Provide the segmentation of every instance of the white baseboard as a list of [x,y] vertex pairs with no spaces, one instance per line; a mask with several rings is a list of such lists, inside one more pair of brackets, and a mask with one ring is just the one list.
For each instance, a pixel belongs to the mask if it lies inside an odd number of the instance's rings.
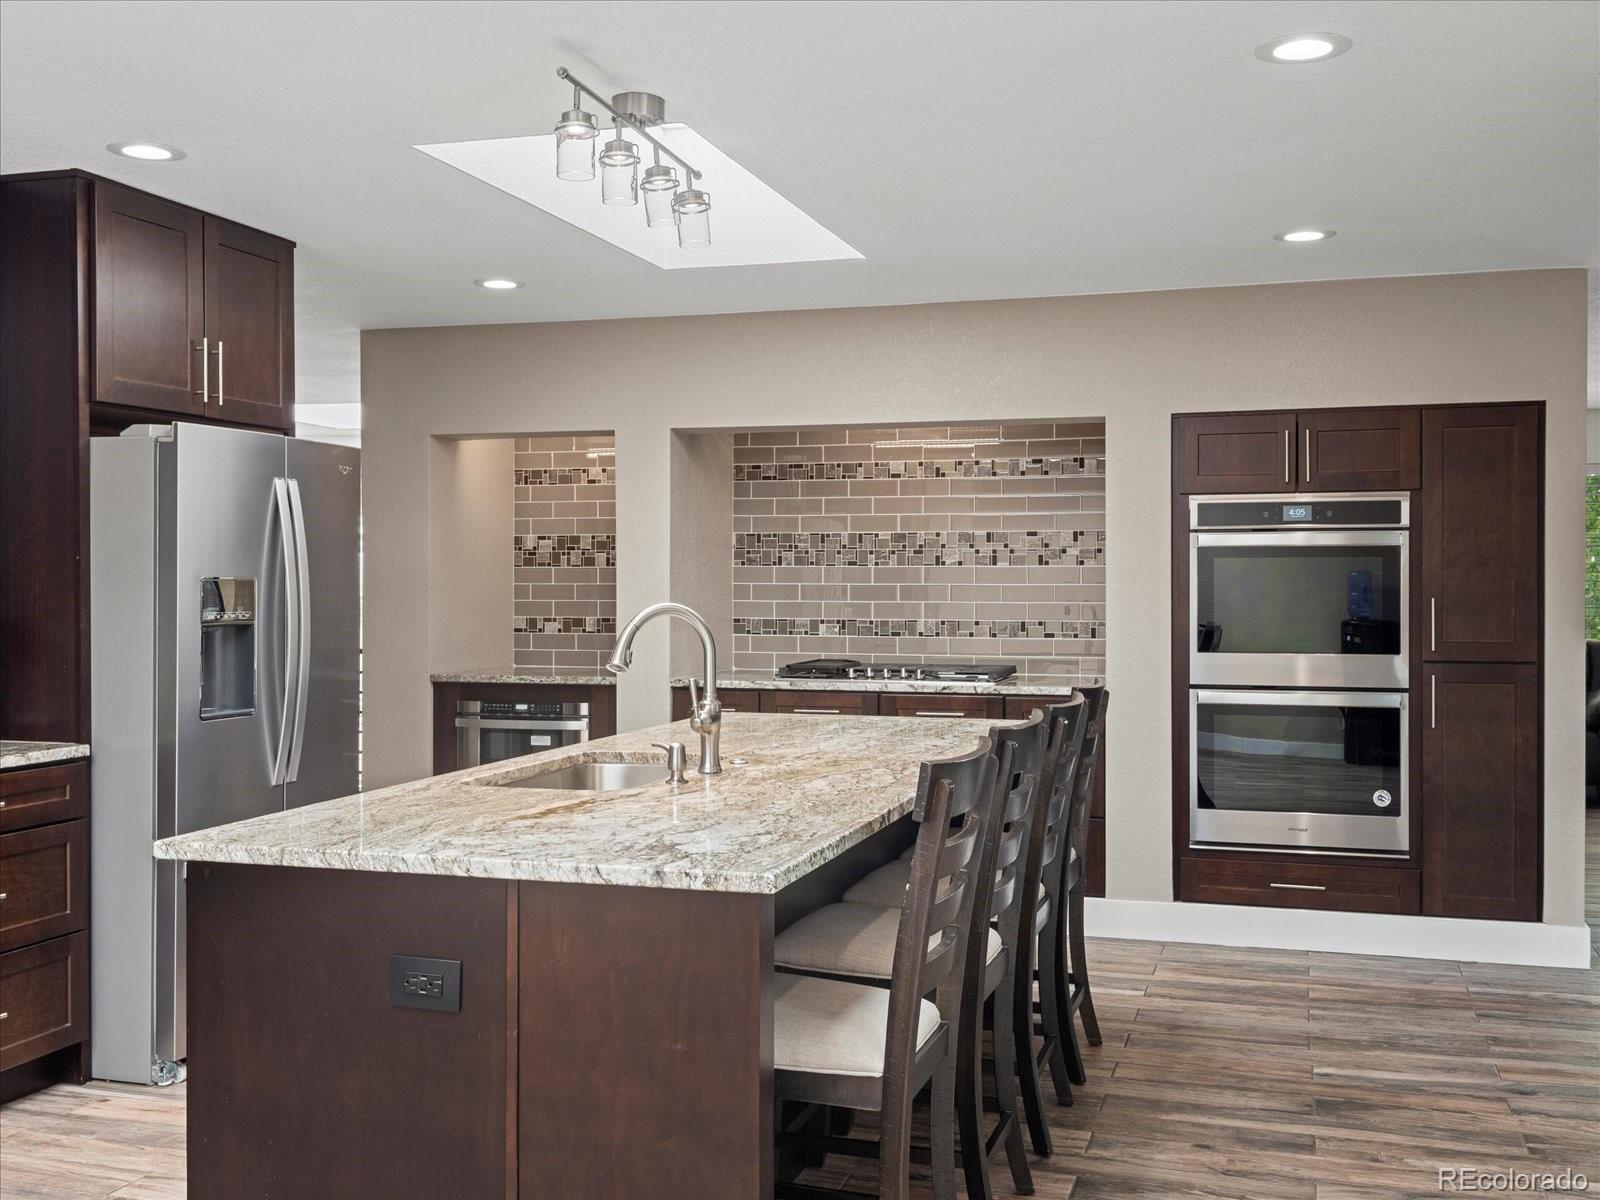
[[1567,926],[1536,923],[1169,902],[1090,898],[1085,903],[1085,926],[1089,936],[1143,940],[1539,966],[1586,968],[1590,967],[1590,931],[1586,925]]

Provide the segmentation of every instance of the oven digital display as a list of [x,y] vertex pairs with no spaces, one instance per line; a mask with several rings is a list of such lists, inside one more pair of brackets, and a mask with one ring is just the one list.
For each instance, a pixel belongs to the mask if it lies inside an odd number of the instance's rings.
[[1292,522],[1311,522],[1313,518],[1313,507],[1309,504],[1289,504],[1282,507],[1282,520],[1287,523]]

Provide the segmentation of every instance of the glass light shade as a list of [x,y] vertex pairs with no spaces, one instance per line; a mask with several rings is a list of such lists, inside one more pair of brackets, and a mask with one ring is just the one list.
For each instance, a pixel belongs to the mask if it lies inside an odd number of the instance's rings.
[[662,228],[674,225],[673,199],[678,187],[678,181],[674,169],[668,166],[656,165],[646,170],[641,185],[644,195],[647,226],[653,228]]
[[632,143],[620,136],[606,143],[600,155],[600,161],[603,166],[636,166],[639,161],[638,151]]
[[705,248],[711,245],[709,221],[710,203],[709,194],[698,189],[686,188],[679,192],[674,200],[673,207],[677,222],[679,245],[683,248]]
[[593,115],[575,109],[565,112],[556,126],[556,172],[559,179],[571,181],[585,181],[594,179],[595,144],[597,137],[597,128]]
[[603,203],[608,206],[637,204],[638,198],[638,165],[636,160],[628,165],[606,163],[602,160],[601,175]]

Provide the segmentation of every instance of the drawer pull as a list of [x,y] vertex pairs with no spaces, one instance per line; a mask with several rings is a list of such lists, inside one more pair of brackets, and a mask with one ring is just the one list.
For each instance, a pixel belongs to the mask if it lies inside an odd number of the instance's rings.
[[796,707],[790,711],[800,714],[825,715],[840,715],[842,710],[835,708],[807,707]]
[[0,1020],[4,1020],[9,1016],[9,1012],[0,1012]]
[[3,800],[0,800],[0,810],[6,807],[7,802]]
[[8,893],[0,892],[0,901],[3,901],[7,899]]
[[966,715],[964,712],[957,710],[917,710],[914,715],[920,717],[962,717]]
[[1318,885],[1282,882],[1270,882],[1269,887],[1276,889],[1316,891],[1320,892],[1328,890],[1325,885]]

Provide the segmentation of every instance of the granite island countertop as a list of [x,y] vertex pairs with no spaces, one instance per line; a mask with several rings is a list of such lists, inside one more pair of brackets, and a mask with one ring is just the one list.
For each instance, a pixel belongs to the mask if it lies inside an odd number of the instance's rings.
[[[749,689],[770,690],[874,692],[1032,696],[1071,696],[1076,686],[1058,679],[1018,674],[998,682],[894,679],[805,679],[778,678],[770,672],[750,671],[728,671],[717,673],[717,688],[730,690]],[[670,682],[673,687],[688,686],[688,676],[673,677]]]
[[[158,841],[153,852],[161,859],[771,894],[912,811],[921,761],[970,753],[986,735],[982,723],[931,718],[798,716],[732,713],[724,717],[721,747],[724,773],[706,779],[693,774],[699,738],[678,722],[407,783]],[[586,759],[665,762],[650,743],[681,739],[689,750],[690,780],[600,792],[494,786]]]
[[540,667],[532,668],[487,669],[434,673],[429,676],[430,683],[592,686],[616,686],[616,677],[601,669]]
[[10,740],[0,740],[0,770],[7,770],[46,765],[58,762],[82,759],[90,757],[90,745],[74,743]]

